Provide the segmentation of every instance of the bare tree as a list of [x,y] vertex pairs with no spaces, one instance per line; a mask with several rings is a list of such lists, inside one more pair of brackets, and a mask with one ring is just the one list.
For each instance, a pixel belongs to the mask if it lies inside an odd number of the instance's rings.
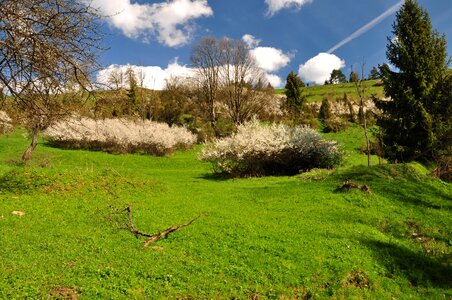
[[243,41],[238,41],[225,38],[218,40],[212,37],[204,37],[193,49],[191,60],[196,71],[196,79],[201,91],[200,97],[207,113],[212,129],[217,133],[215,122],[217,117],[215,108],[218,103],[224,104],[231,120],[237,125],[242,123],[248,119],[254,114],[257,114],[262,107],[263,100],[267,98],[263,91],[264,81],[261,70],[257,66],[254,57],[250,54],[249,49]]
[[23,155],[23,160],[28,160],[37,145],[39,132],[43,130],[58,120],[70,114],[72,108],[67,106],[63,96],[69,83],[77,83],[79,91],[87,90],[90,76],[97,65],[97,55],[102,37],[99,32],[97,22],[99,16],[93,8],[78,1],[68,0],[1,0],[0,5],[0,81],[13,97],[21,116],[22,123],[28,128],[32,136],[32,142]]
[[364,69],[365,63],[362,63],[361,68],[361,77],[357,79],[359,80],[354,81],[355,88],[357,92],[359,99],[359,117],[360,115],[359,121],[363,126],[364,134],[366,142],[366,146],[368,162],[368,166],[372,165],[371,164],[371,153],[370,144],[367,127],[367,121],[365,107],[364,103],[365,99],[366,83],[365,85]]
[[217,99],[220,84],[219,80],[221,63],[220,62],[220,51],[218,41],[213,37],[209,36],[203,38],[200,42],[193,47],[191,58],[191,61],[196,71],[196,78],[199,86],[202,91],[200,96],[205,107],[210,124],[213,130],[216,132],[216,118],[215,103]]
[[248,47],[244,42],[225,38],[219,42],[221,53],[220,65],[222,83],[222,89],[224,96],[224,102],[228,109],[228,112],[233,122],[238,125],[252,117],[252,115],[258,113],[262,107],[261,103],[263,98],[262,92],[256,91],[264,89],[258,87],[262,86],[263,78],[261,70],[257,66],[255,59],[250,53]]
[[117,91],[124,87],[124,72],[120,69],[113,69],[108,75],[107,82],[110,87],[111,88],[116,91]]
[[139,99],[140,104],[139,105],[139,113],[142,120],[146,120],[146,113],[147,109],[146,108],[148,103],[147,99],[144,94],[146,74],[141,67],[137,72],[136,77],[138,83]]

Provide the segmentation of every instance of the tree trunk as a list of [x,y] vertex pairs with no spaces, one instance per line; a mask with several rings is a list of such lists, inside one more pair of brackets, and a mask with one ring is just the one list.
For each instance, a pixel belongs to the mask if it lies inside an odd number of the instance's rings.
[[213,102],[209,103],[209,116],[211,128],[214,132],[215,137],[217,137],[219,136],[219,132],[217,131],[216,124],[216,120],[215,111],[214,102],[212,101]]
[[39,128],[37,125],[33,130],[32,142],[31,143],[26,150],[23,155],[22,158],[23,161],[28,161],[31,157],[32,152],[33,152],[36,147],[38,143]]
[[372,165],[371,164],[371,160],[370,145],[369,136],[368,138],[367,124],[366,115],[364,109],[364,104],[362,98],[361,100],[361,106],[363,113],[363,121],[364,133],[366,141],[367,154],[368,162],[368,166]]

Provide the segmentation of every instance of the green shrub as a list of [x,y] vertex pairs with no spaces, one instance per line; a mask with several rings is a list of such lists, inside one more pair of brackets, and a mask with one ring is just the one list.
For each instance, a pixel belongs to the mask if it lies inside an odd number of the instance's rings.
[[329,132],[336,132],[345,131],[348,127],[348,122],[345,120],[338,117],[332,117],[330,118],[325,120],[324,123],[324,132],[328,133]]
[[330,101],[329,100],[326,96],[325,98],[323,98],[320,108],[319,115],[319,119],[323,121],[328,119],[332,117]]

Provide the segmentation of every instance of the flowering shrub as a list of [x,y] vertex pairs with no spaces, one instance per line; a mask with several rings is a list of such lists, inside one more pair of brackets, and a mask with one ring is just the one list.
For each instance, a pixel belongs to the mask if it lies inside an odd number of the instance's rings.
[[12,120],[11,119],[6,112],[2,111],[0,111],[0,134],[8,133],[12,131],[13,127],[11,124]]
[[170,127],[166,124],[149,121],[142,121],[136,122],[123,119],[111,119],[97,120],[86,118],[82,118],[78,120],[74,119],[57,123],[46,130],[44,134],[53,145],[65,148],[99,150],[114,153],[130,153],[141,152],[154,155],[167,155],[178,149],[186,149],[192,146],[196,141],[196,137],[185,128],[176,126]]
[[269,126],[261,126],[256,120],[252,122],[239,126],[237,133],[227,138],[217,140],[205,146],[200,155],[200,160],[211,162],[216,172],[222,172],[237,176],[254,176],[284,174],[289,175],[314,168],[331,168],[340,162],[342,156],[335,141],[326,141],[315,130],[303,126],[291,127],[281,124],[273,124]]

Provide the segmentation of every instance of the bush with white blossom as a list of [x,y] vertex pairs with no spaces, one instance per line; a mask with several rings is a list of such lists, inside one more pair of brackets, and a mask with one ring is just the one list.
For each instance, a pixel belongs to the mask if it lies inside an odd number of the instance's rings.
[[44,136],[48,139],[50,143],[58,147],[74,149],[86,149],[103,151],[113,153],[143,153],[162,156],[170,154],[176,150],[183,149],[187,149],[193,146],[196,141],[196,136],[185,128],[175,126],[171,127],[164,123],[160,123],[149,121],[134,121],[123,119],[110,119],[96,120],[88,118],[72,119],[60,122],[50,127],[44,132]]
[[325,141],[317,131],[305,126],[290,127],[283,124],[274,124],[266,126],[260,125],[256,120],[238,127],[237,133],[229,137],[216,140],[205,146],[200,155],[200,159],[212,163],[215,171],[219,173],[225,173],[235,176],[291,175],[314,168],[332,168],[340,163],[342,155],[335,141]]
[[9,133],[11,132],[13,128],[11,119],[6,112],[2,111],[0,111],[0,134]]

